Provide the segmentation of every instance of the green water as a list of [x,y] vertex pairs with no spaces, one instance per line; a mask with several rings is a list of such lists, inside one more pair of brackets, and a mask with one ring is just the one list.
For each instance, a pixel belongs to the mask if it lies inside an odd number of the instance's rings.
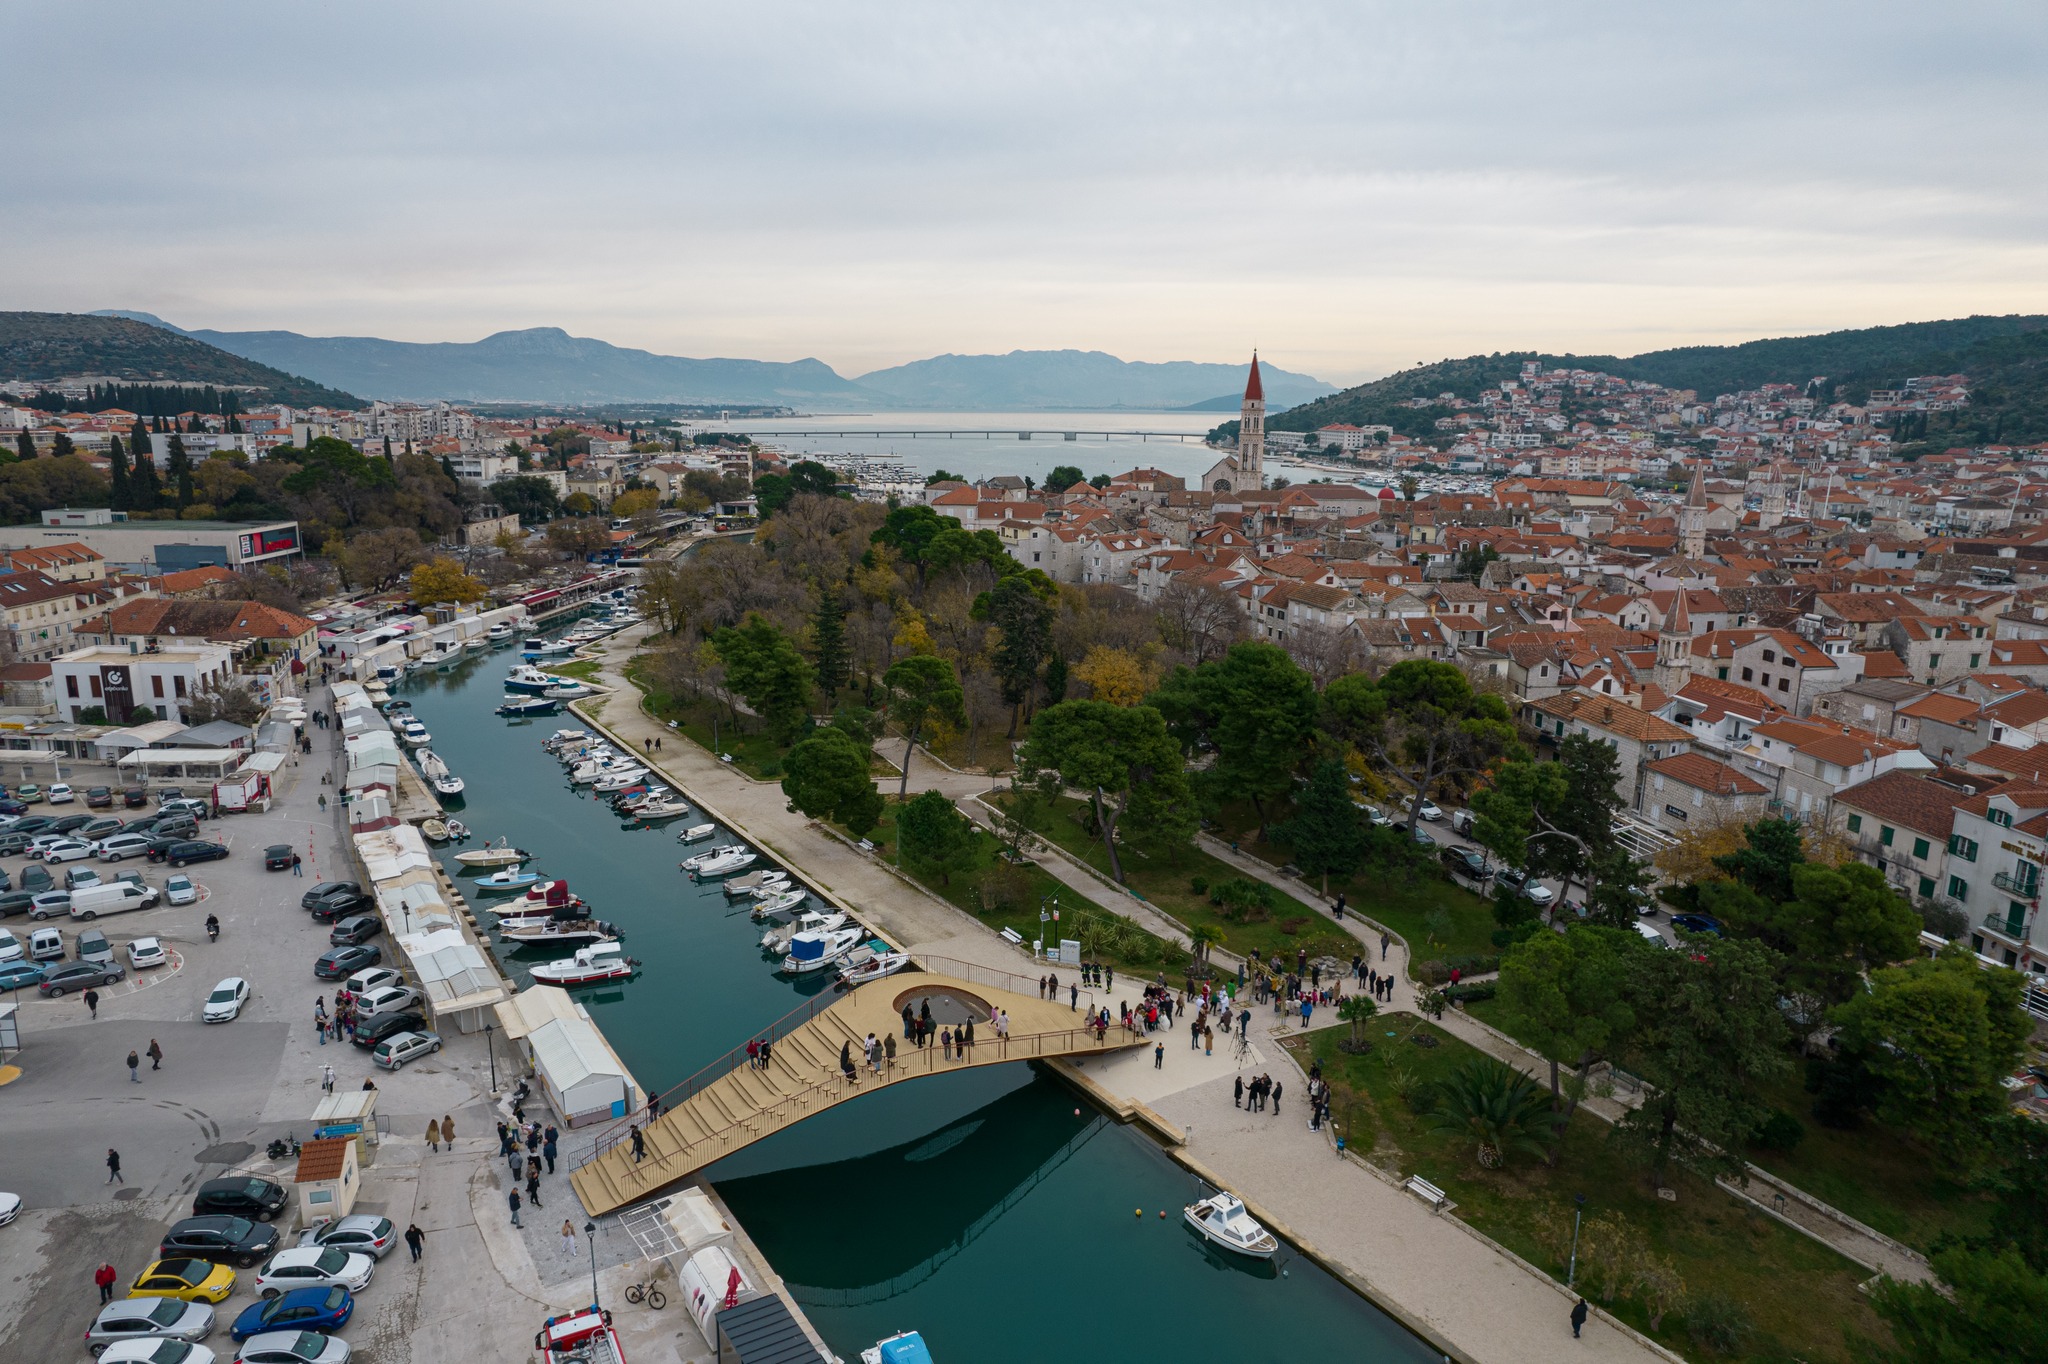
[[[1133,1129],[1108,1122],[1047,1072],[1022,1064],[947,1075],[885,1089],[760,1142],[706,1172],[827,1340],[845,1359],[897,1329],[921,1330],[940,1364],[1039,1364],[1048,1359],[1130,1359],[1142,1352],[1191,1350],[1236,1364],[1312,1355],[1403,1364],[1439,1358],[1373,1306],[1291,1251],[1264,1267],[1210,1248],[1179,1222],[1179,1209],[1199,1193],[1190,1176]],[[625,932],[628,951],[647,965],[629,982],[575,991],[642,1085],[658,1091],[678,1082],[825,986],[781,980],[757,948],[760,930],[715,887],[695,887],[679,871],[674,832],[624,827],[603,803],[571,789],[540,741],[573,717],[511,723],[491,714],[517,653],[503,649],[400,684],[441,755],[467,784],[459,816],[480,838],[504,835],[536,857],[530,869],[562,878]],[[567,954],[555,948],[509,957],[513,967]]]

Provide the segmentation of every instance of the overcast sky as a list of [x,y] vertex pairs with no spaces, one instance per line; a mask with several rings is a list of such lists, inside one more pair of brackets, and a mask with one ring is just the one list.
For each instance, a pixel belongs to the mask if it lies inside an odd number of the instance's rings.
[[1275,362],[1343,383],[1449,355],[1520,347],[1612,353],[1986,312],[2048,311],[2048,5],[2021,3],[1462,3],[959,0],[556,3],[351,0],[343,4],[19,0],[0,8],[9,136],[0,199],[0,308],[144,308],[185,326],[458,341],[536,324],[675,354],[823,359],[845,375],[936,353],[1076,346],[1138,359],[1234,360],[1256,345]]

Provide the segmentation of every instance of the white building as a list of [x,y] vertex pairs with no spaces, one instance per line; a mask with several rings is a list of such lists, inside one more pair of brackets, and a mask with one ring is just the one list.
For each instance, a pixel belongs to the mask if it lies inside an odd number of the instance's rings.
[[98,645],[72,651],[52,661],[52,679],[60,717],[78,723],[81,711],[103,709],[108,723],[128,725],[137,710],[147,706],[156,718],[180,718],[185,704],[202,692],[228,683],[233,676],[232,653],[227,647],[198,643],[156,651]]

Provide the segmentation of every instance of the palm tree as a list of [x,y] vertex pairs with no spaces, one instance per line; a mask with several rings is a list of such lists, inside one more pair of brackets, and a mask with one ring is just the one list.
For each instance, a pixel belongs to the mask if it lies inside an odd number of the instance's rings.
[[1362,1030],[1364,1025],[1377,1014],[1377,1004],[1370,996],[1349,995],[1342,999],[1337,1010],[1339,1018],[1349,1023],[1351,1031],[1351,1043],[1356,1046],[1362,1043]]
[[1527,1075],[1491,1057],[1480,1057],[1461,1067],[1441,1083],[1435,1124],[1462,1132],[1476,1141],[1479,1163],[1487,1169],[1502,1167],[1511,1152],[1520,1151],[1539,1156],[1547,1155],[1546,1141],[1555,1133],[1555,1120],[1547,1092]]
[[1203,964],[1208,964],[1210,948],[1224,944],[1224,934],[1221,928],[1212,924],[1197,924],[1188,932],[1196,961]]

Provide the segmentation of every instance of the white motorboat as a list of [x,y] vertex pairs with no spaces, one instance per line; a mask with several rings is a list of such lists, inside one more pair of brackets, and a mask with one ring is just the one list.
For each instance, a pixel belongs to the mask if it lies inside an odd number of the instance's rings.
[[551,918],[540,923],[501,928],[501,936],[507,942],[523,946],[557,943],[583,942],[587,943],[616,942],[623,936],[616,926],[606,921],[584,917],[561,919]]
[[529,856],[525,851],[511,846],[508,839],[501,837],[478,849],[469,850],[456,854],[455,861],[466,866],[500,867],[519,864],[528,860]]
[[541,659],[565,657],[574,653],[579,644],[564,638],[555,640],[528,640],[521,650],[521,656],[530,662]]
[[759,859],[757,854],[745,848],[733,847],[694,868],[691,874],[700,880],[722,877],[746,869]]
[[788,873],[780,869],[768,869],[731,878],[724,883],[723,888],[728,899],[742,899],[772,887],[775,894],[786,888],[789,880]]
[[588,741],[590,736],[587,731],[580,729],[562,729],[556,731],[540,744],[546,752],[558,753],[562,750]]
[[588,785],[606,777],[624,773],[632,773],[632,778],[613,789],[622,789],[647,775],[647,770],[631,758],[614,755],[605,755],[580,762],[570,769],[570,780],[572,785]]
[[471,835],[467,826],[456,820],[450,819],[445,821],[449,838],[456,841],[465,840]]
[[762,948],[779,956],[787,953],[794,938],[801,933],[825,933],[847,926],[846,914],[813,911],[802,914],[792,921],[767,930],[759,942]]
[[679,864],[680,868],[687,872],[694,872],[700,867],[716,858],[735,852],[745,850],[743,845],[733,844],[726,844],[688,858]]
[[1226,1191],[1198,1201],[1184,1208],[1184,1217],[1187,1223],[1212,1242],[1226,1249],[1255,1259],[1269,1259],[1277,1252],[1279,1244],[1276,1237],[1251,1216],[1240,1199]]
[[572,957],[531,967],[530,974],[536,983],[570,986],[632,976],[639,963],[625,955],[622,944],[615,940],[595,943],[578,949]]
[[559,701],[542,697],[507,694],[495,709],[495,713],[504,716],[517,718],[557,714],[560,706]]
[[438,794],[445,796],[460,795],[464,789],[464,782],[452,773],[444,761],[427,748],[418,749],[415,756],[422,773],[428,780]]
[[848,954],[841,965],[839,975],[841,986],[851,988],[882,978],[904,969],[911,963],[911,957],[907,952],[893,951],[877,951],[871,946],[863,946]]
[[559,701],[568,701],[585,699],[599,694],[597,689],[579,681],[568,681],[548,689],[542,694],[547,698]]
[[683,816],[691,813],[691,807],[686,803],[665,795],[658,795],[636,805],[629,811],[635,818],[648,822],[656,822]]
[[860,1356],[861,1364],[933,1364],[932,1357],[920,1334],[915,1331],[906,1331],[881,1339],[876,1345],[862,1350]]
[[425,727],[416,720],[406,717],[395,732],[401,743],[413,748],[423,747],[432,742],[432,737]]
[[465,790],[465,783],[461,778],[449,773],[433,780],[432,785],[437,795],[444,797],[460,796]]
[[689,844],[706,840],[716,836],[716,825],[707,823],[688,827],[678,833],[677,842],[685,844]]
[[549,688],[561,685],[564,680],[526,664],[520,664],[511,669],[504,684],[507,690],[518,693],[540,695],[545,693]]
[[599,793],[615,793],[644,782],[649,774],[645,767],[630,766],[612,770],[596,777],[592,783],[593,790]]
[[866,930],[858,927],[847,927],[815,933],[806,932],[795,935],[778,968],[784,974],[804,974],[831,966],[849,953],[866,935]]
[[765,918],[795,909],[803,904],[808,898],[808,892],[801,887],[797,887],[776,893],[770,898],[760,901],[751,912],[751,916],[757,918]]
[[528,872],[515,865],[477,879],[473,884],[473,890],[483,894],[497,894],[529,888],[540,879],[537,873]]
[[500,621],[490,626],[485,637],[487,643],[494,644],[506,641],[515,636],[518,632],[515,626],[509,621]]

